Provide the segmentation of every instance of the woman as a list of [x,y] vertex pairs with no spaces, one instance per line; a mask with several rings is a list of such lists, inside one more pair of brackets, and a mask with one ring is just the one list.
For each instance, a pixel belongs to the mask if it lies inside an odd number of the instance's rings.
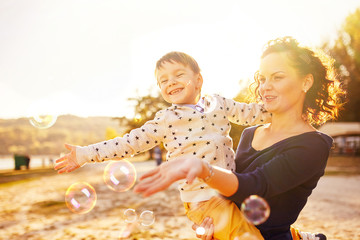
[[[314,52],[307,48],[299,46],[296,40],[290,37],[284,37],[269,42],[263,52],[259,70],[255,76],[255,81],[251,86],[253,99],[264,104],[265,109],[272,114],[272,123],[248,128],[243,133],[237,150],[236,161],[236,172],[231,172],[217,167],[213,168],[199,159],[179,159],[165,164],[144,175],[135,190],[146,196],[165,189],[175,181],[186,178],[191,183],[195,178],[206,179],[207,184],[218,191],[223,196],[235,202],[239,206],[249,196],[255,194],[265,199],[269,204],[271,211],[270,215],[266,222],[257,226],[265,239],[293,239],[289,226],[294,223],[312,191],[316,186],[319,178],[323,175],[332,142],[332,138],[318,131],[312,126],[324,124],[327,120],[335,119],[341,106],[340,100],[344,93],[335,77],[332,60],[323,54]],[[204,224],[210,226],[209,233],[202,239],[211,239],[212,223],[207,218]]]

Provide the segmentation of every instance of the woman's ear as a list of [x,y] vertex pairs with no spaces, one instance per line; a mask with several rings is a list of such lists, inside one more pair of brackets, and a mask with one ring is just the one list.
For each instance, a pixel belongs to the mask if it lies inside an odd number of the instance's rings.
[[312,74],[309,74],[305,76],[303,84],[303,91],[306,93],[312,86],[314,82],[314,79]]

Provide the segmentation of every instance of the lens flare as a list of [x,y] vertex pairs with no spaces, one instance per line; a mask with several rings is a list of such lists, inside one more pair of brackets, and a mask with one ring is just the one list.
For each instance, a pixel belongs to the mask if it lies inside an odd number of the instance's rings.
[[196,230],[196,234],[201,236],[205,234],[206,231],[205,228],[201,227],[198,227]]
[[262,198],[256,195],[252,195],[245,199],[241,205],[241,210],[248,221],[254,224],[254,225],[258,225],[264,223],[268,218],[270,214],[270,208],[267,202]]
[[108,187],[114,191],[119,192],[124,192],[132,188],[135,183],[136,179],[136,170],[132,163],[126,160],[122,160],[120,161],[113,161],[109,163],[106,167],[104,171],[103,178],[105,183]]
[[217,104],[217,99],[214,97],[208,96],[205,100],[203,104],[204,106],[203,105],[204,111],[204,113],[210,113],[214,111],[218,103]]
[[96,203],[97,197],[95,190],[91,185],[85,182],[79,182],[71,185],[67,190],[65,196],[65,202],[68,208],[73,212],[79,214],[84,214],[90,212],[94,207]]

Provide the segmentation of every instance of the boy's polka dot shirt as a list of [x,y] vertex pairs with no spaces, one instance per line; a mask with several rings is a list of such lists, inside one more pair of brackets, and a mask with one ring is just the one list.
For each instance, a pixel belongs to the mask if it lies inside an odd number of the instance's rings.
[[[162,142],[167,151],[166,162],[179,157],[184,158],[196,157],[207,161],[212,165],[235,171],[234,153],[232,140],[229,135],[229,132],[231,127],[230,122],[241,125],[252,125],[265,123],[270,121],[272,115],[264,110],[261,105],[253,103],[249,104],[242,103],[216,95],[203,97],[200,105],[193,106],[181,105],[174,105],[164,110],[157,112],[154,119],[145,123],[141,128],[134,129],[124,136],[83,147],[77,147],[76,151],[78,164],[81,166],[87,162],[101,162],[105,160],[129,158],[133,155],[149,150]],[[216,194],[216,193],[203,182],[197,180],[192,184],[187,184],[186,180],[181,180],[178,187],[183,202],[191,202],[206,201]]]

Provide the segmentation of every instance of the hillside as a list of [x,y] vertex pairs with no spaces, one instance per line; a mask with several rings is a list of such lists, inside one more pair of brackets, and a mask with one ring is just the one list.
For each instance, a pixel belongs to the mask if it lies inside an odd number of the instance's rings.
[[63,115],[58,117],[57,121],[51,128],[45,129],[38,129],[32,126],[27,118],[11,119],[0,119],[0,154],[11,154],[15,153],[30,154],[58,154],[65,151],[64,143],[68,143],[78,145],[86,145],[100,141],[105,140],[107,136],[114,137],[114,134],[122,135],[122,129],[119,125],[118,121],[110,117],[90,117],[86,118],[70,115]]

